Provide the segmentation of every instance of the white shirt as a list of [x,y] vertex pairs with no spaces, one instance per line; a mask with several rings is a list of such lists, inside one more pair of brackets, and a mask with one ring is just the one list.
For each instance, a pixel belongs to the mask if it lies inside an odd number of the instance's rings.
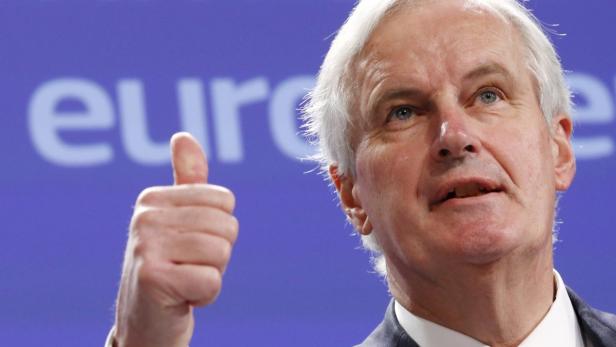
[[[555,269],[554,274],[556,281],[556,297],[548,312],[543,319],[518,347],[585,347],[576,315],[562,279]],[[445,346],[468,347],[490,347],[483,343],[461,333],[419,317],[411,313],[396,301],[394,307],[396,316],[400,324],[406,332],[410,336],[422,347],[441,347]]]

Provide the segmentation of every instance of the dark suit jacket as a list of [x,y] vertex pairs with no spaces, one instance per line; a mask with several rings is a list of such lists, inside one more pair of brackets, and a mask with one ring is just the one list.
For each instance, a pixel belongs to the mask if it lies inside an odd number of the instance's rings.
[[[571,300],[576,313],[583,337],[586,342],[586,347],[616,347],[616,316],[592,308],[585,303],[571,290],[567,288],[569,296]],[[398,321],[395,315],[394,310],[393,299],[389,305],[384,319],[370,335],[365,341],[361,343],[358,347],[420,347],[404,330]]]

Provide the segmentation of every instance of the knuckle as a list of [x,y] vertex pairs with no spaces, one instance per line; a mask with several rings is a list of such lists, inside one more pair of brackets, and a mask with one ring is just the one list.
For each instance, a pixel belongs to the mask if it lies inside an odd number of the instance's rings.
[[231,242],[234,243],[237,239],[237,238],[239,231],[239,221],[235,216],[231,215],[230,217],[229,228],[229,233]]
[[150,208],[140,208],[135,211],[131,225],[132,230],[137,233],[145,227],[150,226],[156,223],[158,212],[157,210]]
[[237,236],[239,227],[239,223],[236,217],[232,215],[227,215],[220,224],[220,231],[223,237],[227,240],[232,244],[235,243]]
[[221,241],[223,242],[220,242],[220,246],[218,247],[221,266],[224,266],[230,258],[232,252],[232,248],[230,243],[225,241]]
[[235,207],[236,202],[236,198],[234,193],[233,192],[229,190],[227,194],[225,194],[227,198],[226,205],[228,207],[229,211],[233,211]]
[[144,237],[137,237],[134,242],[132,252],[135,258],[145,261],[150,258],[150,254],[154,251],[150,241]]
[[162,271],[156,266],[151,263],[153,262],[144,262],[139,267],[137,273],[137,283],[138,283],[145,287],[150,287],[159,285],[161,279],[161,275]]
[[214,185],[210,185],[210,191],[211,199],[221,206],[219,207],[229,212],[232,212],[235,207],[235,201],[236,201],[234,193],[226,187]]
[[208,297],[214,299],[218,294],[222,286],[222,278],[221,274],[218,270],[214,268],[208,267],[205,273],[205,289],[204,294]]
[[159,187],[149,187],[145,189],[139,194],[139,195],[137,199],[137,205],[152,205],[157,203],[160,199],[162,194],[161,193],[161,188]]
[[206,184],[198,183],[188,183],[175,187],[178,191],[188,198],[190,198],[198,201],[199,200],[206,196],[208,192]]
[[220,293],[222,286],[222,278],[220,272],[214,268],[210,267],[204,269],[202,282],[202,286],[200,290],[200,295],[192,304],[196,306],[204,306],[213,303],[217,298]]
[[133,247],[132,252],[135,258],[144,258],[147,253],[147,243],[142,240],[144,239],[139,238],[134,242],[134,246]]

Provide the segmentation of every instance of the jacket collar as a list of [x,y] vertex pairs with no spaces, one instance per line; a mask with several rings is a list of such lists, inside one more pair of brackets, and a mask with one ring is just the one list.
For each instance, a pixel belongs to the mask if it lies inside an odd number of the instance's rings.
[[[578,319],[582,333],[585,339],[591,345],[587,347],[616,347],[616,316],[611,314],[594,309],[584,302],[577,294],[567,287],[567,291]],[[367,339],[356,347],[420,347],[410,336],[409,337],[399,323],[394,312],[394,302],[392,298],[388,306],[384,319],[368,337]]]

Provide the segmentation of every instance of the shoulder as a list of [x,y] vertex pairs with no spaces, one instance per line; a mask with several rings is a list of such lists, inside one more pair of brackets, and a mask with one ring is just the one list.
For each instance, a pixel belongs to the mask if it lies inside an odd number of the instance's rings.
[[567,288],[568,293],[577,316],[583,335],[593,343],[593,346],[616,346],[616,315],[598,310],[590,306],[581,299],[574,291],[569,288]]
[[397,320],[394,310],[394,301],[391,300],[386,311],[384,319],[366,339],[360,344],[355,347],[419,347],[415,341],[407,334]]

